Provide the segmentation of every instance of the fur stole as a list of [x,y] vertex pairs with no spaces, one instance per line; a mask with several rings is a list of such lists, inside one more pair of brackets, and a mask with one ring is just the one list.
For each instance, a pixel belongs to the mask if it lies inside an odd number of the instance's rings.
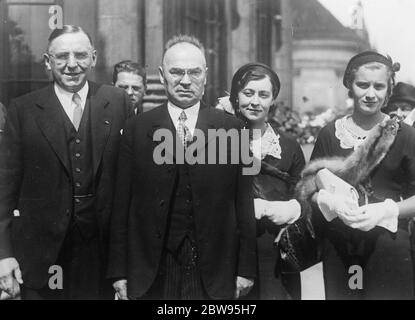
[[311,212],[310,200],[314,193],[318,191],[316,183],[316,175],[320,169],[326,168],[336,175],[355,187],[358,191],[366,197],[371,195],[370,181],[369,177],[372,172],[384,158],[390,149],[395,140],[399,127],[398,121],[394,118],[377,125],[360,146],[356,147],[354,151],[347,157],[334,157],[315,159],[308,164],[303,171],[301,179],[295,188],[295,197],[301,204],[303,209],[303,213],[310,218]]

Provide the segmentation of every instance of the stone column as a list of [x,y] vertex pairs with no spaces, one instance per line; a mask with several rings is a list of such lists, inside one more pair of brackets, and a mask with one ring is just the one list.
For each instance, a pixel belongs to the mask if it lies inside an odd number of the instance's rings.
[[278,73],[281,83],[281,90],[277,101],[284,102],[289,106],[293,107],[292,104],[293,69],[292,65],[292,17],[290,0],[281,0],[281,12],[280,17],[274,17],[274,19],[281,19],[281,30],[282,44],[280,49],[275,54],[273,69]]
[[147,70],[148,74],[153,75],[158,75],[158,67],[160,66],[163,53],[164,43],[163,24],[164,26],[163,17],[163,0],[145,0],[145,18],[146,16],[145,25],[145,53]]
[[98,58],[97,73],[100,78],[106,77],[107,82],[111,82],[112,69],[114,64],[122,60],[130,59],[144,64],[144,58],[142,54],[144,45],[144,30],[143,0],[124,0],[120,1],[106,0],[97,0],[97,36],[98,40],[97,44]]
[[256,8],[256,0],[237,0],[237,7],[240,19],[238,27],[232,31],[232,74],[241,66],[246,63],[256,60],[256,32],[255,34],[256,22],[255,16]]

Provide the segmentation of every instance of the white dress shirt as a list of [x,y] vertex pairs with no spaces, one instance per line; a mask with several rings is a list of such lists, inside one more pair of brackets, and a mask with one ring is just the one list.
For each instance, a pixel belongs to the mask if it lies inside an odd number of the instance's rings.
[[186,115],[187,119],[184,123],[189,130],[192,136],[194,135],[194,132],[198,117],[198,115],[200,108],[200,102],[199,102],[193,106],[185,109],[180,108],[176,106],[169,101],[167,106],[169,114],[173,122],[176,129],[177,130],[179,122],[179,118],[182,112],[184,111]]
[[[72,100],[74,93],[69,92],[58,86],[55,81],[54,88],[55,92],[61,104],[72,123],[73,123],[73,115],[75,107],[75,105]],[[88,81],[87,81],[83,87],[77,92],[81,99],[81,106],[82,110],[84,110],[86,102],[86,100],[89,88]]]

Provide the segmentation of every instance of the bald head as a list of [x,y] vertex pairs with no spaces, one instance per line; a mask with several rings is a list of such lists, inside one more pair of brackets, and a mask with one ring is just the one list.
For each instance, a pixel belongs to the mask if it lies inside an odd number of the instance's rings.
[[166,64],[177,63],[196,66],[196,65],[206,69],[206,60],[203,52],[201,49],[190,43],[184,42],[179,43],[175,44],[166,50],[164,55],[162,64],[165,69]]
[[160,75],[160,81],[164,84],[168,99],[175,105],[184,109],[192,106],[199,102],[203,96],[206,83],[206,73],[207,75],[206,61],[203,50],[196,45],[192,43],[182,41],[174,44],[167,48],[164,55],[162,65],[159,69]]

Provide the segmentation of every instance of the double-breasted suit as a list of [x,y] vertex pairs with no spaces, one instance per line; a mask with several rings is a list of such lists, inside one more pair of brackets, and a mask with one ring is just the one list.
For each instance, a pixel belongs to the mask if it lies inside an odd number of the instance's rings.
[[[135,120],[128,121],[122,138],[113,214],[112,218],[108,277],[128,279],[128,296],[135,298],[143,297],[156,279],[169,230],[169,221],[174,204],[179,198],[176,187],[179,169],[174,156],[174,164],[156,164],[154,151],[161,141],[155,141],[154,136],[158,129],[166,129],[175,136],[176,130],[168,112],[167,106],[163,105],[143,114]],[[187,179],[191,197],[192,215],[188,218],[193,219],[195,240],[198,251],[198,264],[204,288],[210,298],[219,299],[233,298],[235,290],[235,280],[238,275],[245,277],[255,277],[256,267],[255,220],[252,196],[252,178],[241,174],[242,166],[239,156],[239,164],[204,164],[198,163],[188,166]],[[217,148],[208,149],[208,130],[231,129],[241,130],[242,122],[232,116],[226,115],[221,111],[201,105],[195,127],[204,133],[206,144],[201,145],[205,159],[210,156],[218,161]],[[236,151],[227,141],[227,156]]]
[[[3,140],[0,146],[0,258],[15,257],[19,263],[23,274],[24,285],[29,288],[40,289],[48,283],[50,266],[55,264],[75,212],[74,189],[74,171],[71,164],[67,138],[64,128],[66,115],[54,91],[53,84],[47,87],[15,99],[10,105]],[[120,138],[125,121],[133,113],[128,97],[121,89],[89,82],[87,101],[89,105],[89,124],[88,128],[91,152],[91,169],[93,180],[94,206],[101,251],[106,252],[110,213],[112,204],[114,181]]]

